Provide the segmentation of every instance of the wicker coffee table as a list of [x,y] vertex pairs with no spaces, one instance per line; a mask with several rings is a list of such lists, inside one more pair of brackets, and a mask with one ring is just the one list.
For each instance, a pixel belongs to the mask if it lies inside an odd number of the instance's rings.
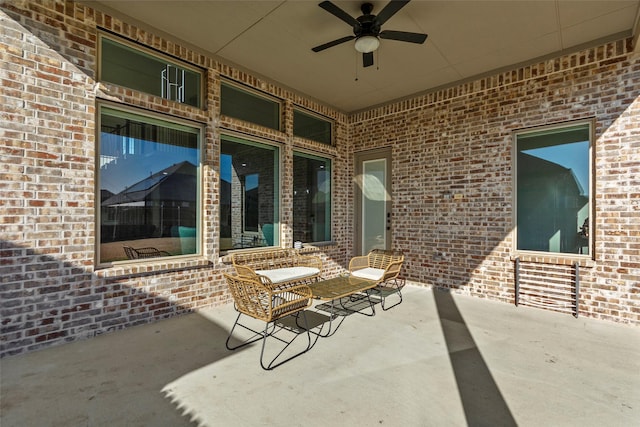
[[[334,278],[319,281],[308,285],[311,289],[313,297],[321,300],[328,301],[328,304],[321,304],[329,309],[329,330],[324,334],[322,334],[322,328],[316,335],[327,337],[333,335],[344,320],[346,314],[358,313],[369,316],[375,316],[375,311],[374,304],[370,297],[370,291],[378,284],[374,281],[350,276],[339,276]],[[355,310],[345,305],[345,300],[352,303],[361,301],[365,301],[371,310],[371,313],[364,313],[359,310]],[[342,318],[336,327],[333,321],[339,315],[338,311],[342,311]]]

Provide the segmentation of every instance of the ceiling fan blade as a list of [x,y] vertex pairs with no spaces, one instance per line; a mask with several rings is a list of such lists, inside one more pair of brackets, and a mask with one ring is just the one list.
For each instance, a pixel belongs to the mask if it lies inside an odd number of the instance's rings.
[[373,65],[374,63],[374,57],[372,52],[368,52],[370,53],[363,53],[363,67],[368,67]]
[[427,34],[416,33],[400,31],[385,30],[380,32],[379,37],[383,39],[387,39],[420,44],[424,43],[427,38]]
[[352,27],[359,24],[357,20],[346,12],[341,9],[337,6],[329,1],[323,1],[318,5],[322,8],[348,24]]
[[392,0],[377,14],[376,19],[379,25],[383,24],[395,14],[411,0]]
[[321,51],[329,48],[346,42],[354,39],[356,37],[354,36],[347,36],[342,38],[311,48],[315,52],[319,52]]

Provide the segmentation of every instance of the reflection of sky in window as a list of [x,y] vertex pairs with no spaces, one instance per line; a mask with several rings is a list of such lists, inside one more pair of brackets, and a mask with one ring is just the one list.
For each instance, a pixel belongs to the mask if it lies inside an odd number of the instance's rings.
[[[199,165],[198,156],[198,149],[160,143],[152,141],[148,141],[102,133],[102,153],[111,152],[104,147],[108,145],[112,147],[115,138],[129,141],[129,146],[132,150],[138,143],[145,146],[139,151],[146,154],[129,153],[125,156],[118,152],[115,162],[110,162],[102,168],[100,175],[100,187],[116,194],[128,187],[132,186],[160,171],[180,162],[187,161],[195,165]],[[167,150],[158,150],[156,146],[168,146]],[[158,180],[163,179],[162,175]]]
[[589,194],[589,162],[588,157],[589,141],[571,143],[526,150],[522,151],[526,154],[546,160],[557,164],[565,168],[572,170],[582,188],[585,196]]
[[251,190],[257,188],[258,186],[259,175],[257,174],[250,174],[245,177],[245,190]]
[[230,183],[232,180],[232,176],[231,172],[232,166],[232,156],[227,154],[221,154],[221,160],[220,171],[221,179],[225,181]]

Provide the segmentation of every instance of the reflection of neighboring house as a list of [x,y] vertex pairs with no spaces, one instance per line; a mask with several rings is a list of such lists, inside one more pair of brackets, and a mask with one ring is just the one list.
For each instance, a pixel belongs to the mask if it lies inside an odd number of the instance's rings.
[[517,197],[518,227],[518,243],[519,249],[561,252],[578,252],[578,231],[588,213],[584,211],[584,207],[588,205],[588,198],[572,170],[555,163],[520,152],[518,156],[518,193]]
[[104,201],[114,196],[114,193],[106,189],[101,189],[100,192],[100,200],[103,201]]
[[[197,173],[196,166],[188,161],[184,161],[153,174],[118,193],[104,198],[101,204],[101,211],[103,216],[102,227],[102,242],[135,239],[150,237],[159,237],[171,235],[171,227],[182,226],[195,227],[196,215],[196,203]],[[101,194],[105,195],[108,190],[102,190]]]

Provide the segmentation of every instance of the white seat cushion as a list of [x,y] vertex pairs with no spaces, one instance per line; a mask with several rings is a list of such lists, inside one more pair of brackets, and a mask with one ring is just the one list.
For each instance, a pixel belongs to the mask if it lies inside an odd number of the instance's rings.
[[276,284],[294,280],[302,279],[314,276],[320,273],[319,268],[299,266],[301,267],[289,267],[264,270],[256,270],[257,274],[265,276],[270,279],[272,283]]
[[385,273],[384,269],[373,268],[369,267],[365,267],[365,268],[357,270],[352,272],[352,276],[358,277],[370,280],[374,280],[376,281],[381,279]]

